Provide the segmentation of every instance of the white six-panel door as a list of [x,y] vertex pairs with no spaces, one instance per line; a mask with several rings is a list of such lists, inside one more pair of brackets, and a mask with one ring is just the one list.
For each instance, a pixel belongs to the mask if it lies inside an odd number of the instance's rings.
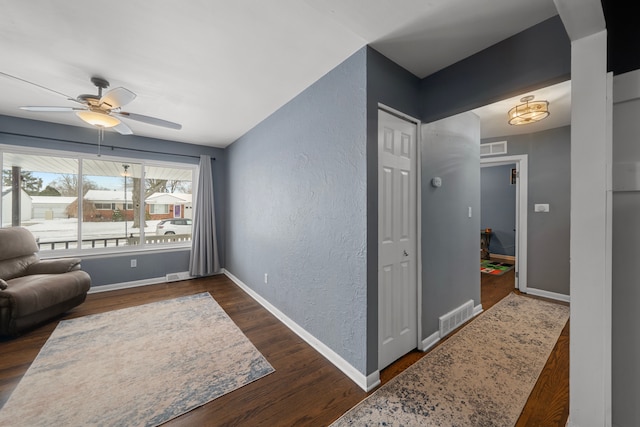
[[417,347],[417,241],[416,204],[417,132],[416,125],[379,109],[378,154],[379,213],[378,222],[378,241],[379,253],[378,272],[379,294],[379,345],[378,368],[382,369],[400,357]]

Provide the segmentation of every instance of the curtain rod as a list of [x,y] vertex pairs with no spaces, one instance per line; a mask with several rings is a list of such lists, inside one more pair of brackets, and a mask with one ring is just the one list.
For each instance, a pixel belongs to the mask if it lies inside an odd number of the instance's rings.
[[[42,140],[47,140],[68,143],[90,146],[98,148],[98,147],[109,148],[113,151],[117,148],[117,149],[126,150],[145,153],[152,153],[164,155],[178,156],[182,157],[195,158],[199,160],[200,156],[184,154],[174,153],[167,153],[150,150],[141,149],[124,147],[117,146],[111,145],[97,144],[81,141],[68,140],[64,139],[50,137],[46,137],[1,131],[0,133],[5,135],[39,139]],[[216,160],[216,158],[212,156],[212,160]]]

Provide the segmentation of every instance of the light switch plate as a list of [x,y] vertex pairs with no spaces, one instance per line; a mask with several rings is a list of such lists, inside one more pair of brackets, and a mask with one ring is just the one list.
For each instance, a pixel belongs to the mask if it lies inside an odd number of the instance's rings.
[[534,212],[549,212],[549,204],[534,204]]

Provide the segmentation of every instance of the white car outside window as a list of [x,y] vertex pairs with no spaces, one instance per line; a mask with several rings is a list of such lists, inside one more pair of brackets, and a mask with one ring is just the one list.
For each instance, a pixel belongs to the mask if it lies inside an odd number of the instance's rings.
[[156,227],[156,235],[179,234],[192,234],[192,220],[184,218],[174,218],[172,219],[167,219],[160,221]]

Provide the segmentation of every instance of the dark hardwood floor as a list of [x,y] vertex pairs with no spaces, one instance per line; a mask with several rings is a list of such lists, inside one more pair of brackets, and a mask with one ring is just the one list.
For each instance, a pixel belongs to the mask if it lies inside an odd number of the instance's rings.
[[[89,295],[85,303],[68,313],[63,319],[67,319],[203,292],[209,292],[272,365],[275,372],[175,419],[165,425],[172,426],[326,426],[368,395],[323,357],[234,284],[231,280],[222,275],[209,278],[140,287]],[[569,330],[567,324],[518,422],[517,426],[565,426],[568,415],[568,366]],[[52,322],[14,339],[0,341],[0,406],[4,404],[57,324]],[[513,290],[513,272],[497,277],[482,275],[482,303],[485,310]],[[381,381],[385,383],[427,353],[415,351],[403,357],[381,372]]]

